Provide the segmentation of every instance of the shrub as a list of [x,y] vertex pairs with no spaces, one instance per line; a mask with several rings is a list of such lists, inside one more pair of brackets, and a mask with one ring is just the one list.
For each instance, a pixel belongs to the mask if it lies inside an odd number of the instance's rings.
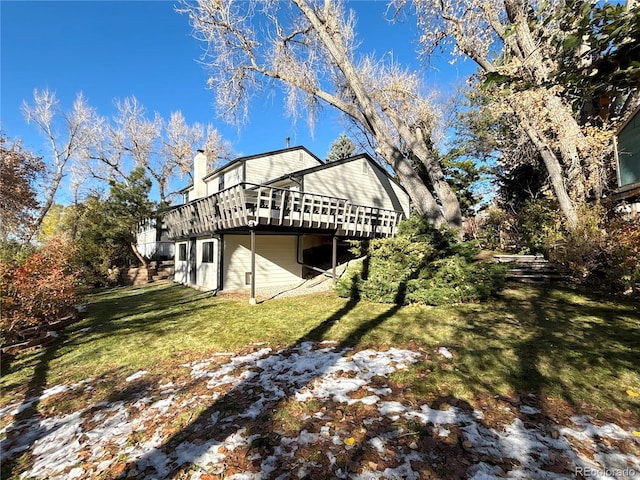
[[609,290],[614,293],[638,294],[640,279],[640,221],[621,218],[614,214],[609,215],[602,205],[582,205],[579,210],[579,223],[573,230],[559,229],[546,238],[546,251],[549,259],[561,268],[575,283]]
[[479,251],[476,242],[458,242],[453,232],[437,230],[420,217],[413,217],[400,224],[398,237],[374,240],[360,246],[357,253],[367,255],[365,259],[352,267],[344,278],[337,282],[336,291],[342,297],[355,296],[383,303],[396,303],[400,304],[417,302],[437,305],[484,300],[501,288],[506,270],[504,265],[477,262],[473,258]]
[[28,327],[44,327],[48,323],[68,313],[77,299],[78,275],[73,266],[74,248],[67,240],[60,238],[53,238],[43,247],[29,251],[27,247],[14,249],[13,254],[7,253],[10,249],[3,249],[5,253],[0,260],[0,288],[1,292],[0,305],[2,316],[0,320],[0,337],[3,344],[12,342],[19,338],[22,330]]
[[640,294],[640,220],[634,220],[613,222],[610,229],[608,246],[610,263],[608,268],[606,269],[608,280],[616,290],[628,294]]
[[605,257],[608,255],[606,246],[608,234],[605,228],[605,210],[599,206],[582,206],[579,210],[579,223],[574,229],[560,231],[557,236],[546,239],[546,246],[550,260],[559,265],[573,278],[580,282],[585,281],[590,277],[604,276],[604,268],[608,261]]
[[540,199],[526,202],[516,216],[516,220],[521,237],[526,248],[520,253],[541,254],[545,254],[550,244],[557,243],[562,237],[563,221],[555,202],[547,199]]
[[408,282],[407,286],[406,301],[411,302],[419,302],[431,305],[439,305],[455,303],[465,303],[485,300],[503,287],[507,265],[484,262],[472,263],[463,257],[457,255],[434,262],[435,274],[429,279],[419,279]]

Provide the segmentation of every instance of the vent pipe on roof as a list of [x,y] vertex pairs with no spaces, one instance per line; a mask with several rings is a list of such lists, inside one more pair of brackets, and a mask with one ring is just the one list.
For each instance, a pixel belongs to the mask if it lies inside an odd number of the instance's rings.
[[286,137],[286,148],[290,148],[290,137]]

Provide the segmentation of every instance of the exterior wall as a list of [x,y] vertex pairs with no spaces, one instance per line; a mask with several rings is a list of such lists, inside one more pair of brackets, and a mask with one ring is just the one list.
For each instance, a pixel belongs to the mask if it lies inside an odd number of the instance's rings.
[[380,208],[403,211],[407,217],[409,213],[409,198],[406,193],[383,173],[369,163],[366,159],[362,158],[344,163],[339,163],[332,167],[309,173],[304,176],[304,191],[348,199],[353,204],[372,206]]
[[[218,283],[220,240],[216,238],[200,238],[196,240],[195,248],[196,284],[191,283],[192,276],[189,270],[193,262],[189,257],[192,251],[190,247],[190,241],[186,241],[176,242],[175,246],[176,252],[174,264],[175,266],[174,281],[187,285],[191,285],[206,290],[213,290],[219,288]],[[208,263],[203,262],[203,256],[204,244],[207,242],[213,242],[213,249],[212,262]]]
[[[298,264],[296,259],[297,249],[297,236],[258,235],[256,237],[256,287],[265,287],[279,285],[288,285],[300,281],[302,274],[302,266]],[[250,235],[224,235],[223,290],[246,289],[250,287],[246,282],[246,273],[251,271]]]
[[640,183],[640,109],[633,114],[633,115],[619,132],[617,136],[618,180],[618,187]]
[[[188,252],[189,254],[188,242],[176,242],[175,246],[176,252],[174,264],[174,281],[180,283],[184,284],[188,284]],[[184,253],[184,256],[181,256],[181,253]]]
[[221,190],[219,188],[220,184],[220,177],[224,177],[224,189],[237,185],[243,181],[243,165],[241,162],[239,165],[229,170],[216,175],[207,179],[207,195],[211,195]]
[[[405,218],[408,218],[410,215],[410,204],[411,202],[410,197],[406,191],[395,182],[387,178],[387,180],[391,186],[396,197],[400,205]],[[379,170],[376,175],[383,175]]]
[[156,241],[148,243],[138,243],[137,247],[139,252],[145,257],[149,259],[159,258],[160,259],[172,259],[174,256],[174,243],[170,241]]
[[[196,280],[196,285],[201,288],[207,290],[211,290],[218,289],[219,254],[220,242],[217,238],[205,238],[196,240],[196,251],[197,259],[196,263],[197,267]],[[213,250],[211,260],[211,262],[205,263],[203,256],[203,248],[206,242],[213,242]]]
[[143,229],[138,230],[136,237],[136,245],[140,254],[147,258],[163,258],[170,259],[174,257],[174,243],[168,239],[166,232],[163,229],[160,241],[156,240],[157,234],[155,226],[148,225]]
[[256,184],[261,184],[295,171],[317,166],[319,165],[318,160],[303,150],[294,150],[279,153],[264,157],[252,158],[247,160],[245,182]]

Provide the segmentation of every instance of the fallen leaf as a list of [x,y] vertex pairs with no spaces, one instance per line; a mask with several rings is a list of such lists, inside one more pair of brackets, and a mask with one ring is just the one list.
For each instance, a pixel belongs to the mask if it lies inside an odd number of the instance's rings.
[[627,395],[631,397],[640,397],[640,393],[634,391],[630,389],[626,390]]
[[632,434],[637,437],[640,437],[640,431],[633,431]]
[[350,437],[344,440],[345,445],[350,446],[354,445],[355,441],[354,437]]

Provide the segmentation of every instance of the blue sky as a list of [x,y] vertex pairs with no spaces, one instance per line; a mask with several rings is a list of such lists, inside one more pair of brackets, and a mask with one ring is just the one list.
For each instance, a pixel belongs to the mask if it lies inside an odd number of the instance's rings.
[[[0,4],[1,26],[0,115],[2,132],[11,139],[21,139],[27,149],[46,158],[47,152],[42,139],[32,126],[26,124],[20,110],[23,100],[32,101],[34,88],[54,90],[63,107],[69,109],[77,93],[82,92],[99,114],[109,116],[114,113],[114,99],[134,96],[151,112],[156,111],[166,118],[173,111],[181,110],[188,123],[212,123],[238,154],[247,155],[284,148],[286,137],[291,137],[291,145],[303,145],[324,159],[330,144],[344,129],[335,113],[327,109],[317,123],[313,137],[303,119],[295,126],[285,115],[278,94],[258,99],[252,105],[249,123],[240,130],[217,119],[213,104],[213,92],[207,89],[207,72],[197,61],[204,45],[193,38],[187,17],[174,12],[174,1],[21,1],[3,0]],[[451,66],[444,59],[426,67],[417,63],[415,51],[415,25],[390,25],[384,20],[385,2],[357,1],[349,4],[358,15],[358,34],[364,51],[381,55],[393,52],[394,58],[423,72],[426,84],[444,89],[463,80],[472,68],[468,63]]]

